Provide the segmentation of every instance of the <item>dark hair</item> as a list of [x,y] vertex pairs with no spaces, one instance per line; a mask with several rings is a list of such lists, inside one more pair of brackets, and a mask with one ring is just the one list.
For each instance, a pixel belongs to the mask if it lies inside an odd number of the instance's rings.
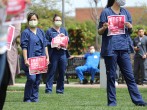
[[59,15],[55,14],[53,18],[53,22],[54,22],[56,17],[61,17]]
[[144,30],[144,28],[138,28],[138,33],[140,30]]
[[107,3],[106,8],[110,7],[114,4],[115,0],[108,0]]
[[32,12],[28,14],[27,21],[30,21],[31,18],[34,14],[38,20],[39,19],[38,15],[34,12]]

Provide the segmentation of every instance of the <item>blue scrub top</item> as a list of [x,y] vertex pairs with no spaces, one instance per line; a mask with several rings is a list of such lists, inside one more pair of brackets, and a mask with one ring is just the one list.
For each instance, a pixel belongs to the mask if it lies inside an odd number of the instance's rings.
[[36,36],[29,28],[25,29],[21,34],[21,45],[22,49],[26,49],[27,51],[27,56],[28,58],[38,56],[44,56],[45,54],[45,48],[47,44],[46,43],[46,39],[44,31],[40,30],[42,29],[37,28]]
[[100,59],[100,52],[96,52],[94,53],[86,53],[84,56],[84,57],[86,60],[85,66],[86,65],[87,66],[98,67]]
[[[28,58],[38,56],[45,56],[45,48],[47,44],[46,43],[46,39],[44,31],[40,30],[42,29],[37,28],[36,36],[29,28],[25,29],[21,34],[21,46],[22,50],[25,49],[27,50],[27,56]],[[29,71],[28,68],[24,63],[24,59],[22,59],[22,67],[24,71]]]
[[[125,34],[115,35],[107,36],[108,32],[108,29],[104,30],[106,31],[102,34],[102,40],[101,55],[104,56],[113,56],[114,51],[117,50],[124,50],[130,52],[128,53],[133,52],[133,43],[131,37],[130,39],[130,34],[131,34],[128,28],[126,26],[125,28]],[[102,27],[103,25],[103,23],[108,22],[108,21],[107,17],[111,15],[118,15],[109,7],[107,8],[105,8],[102,12],[100,16],[100,20],[98,29]],[[130,13],[125,9],[121,7],[120,12],[119,16],[120,15],[125,15],[125,22],[129,22],[132,23],[132,19]]]
[[62,33],[66,36],[68,36],[68,34],[65,28],[61,27],[60,28],[60,32],[58,32],[53,28],[49,28],[46,33],[47,44],[48,46],[49,55],[50,57],[54,54],[62,54],[60,55],[65,54],[66,54],[67,58],[70,56],[67,50],[63,50],[63,49],[58,50],[55,48],[51,48],[51,43],[52,39],[58,35],[58,34]]

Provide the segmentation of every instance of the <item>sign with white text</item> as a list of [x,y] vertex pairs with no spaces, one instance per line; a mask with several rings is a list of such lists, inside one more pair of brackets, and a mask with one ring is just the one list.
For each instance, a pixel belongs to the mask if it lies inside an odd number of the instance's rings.
[[8,25],[20,23],[26,23],[27,21],[26,16],[28,15],[26,13],[27,5],[25,0],[8,0],[8,4],[6,8],[6,15],[5,13],[6,16],[4,20],[3,25]]
[[123,15],[111,15],[113,16],[108,16],[108,36],[112,35],[116,35],[125,34],[125,16]]
[[28,58],[28,60],[30,65],[29,66],[29,71],[30,75],[40,74],[43,73],[47,73],[48,66],[47,63],[46,56],[37,56],[39,57],[34,57]]
[[68,45],[68,37],[63,35],[63,34],[60,35],[59,33],[59,35],[53,38],[51,42],[51,46],[52,48],[59,47],[59,45],[62,49],[66,49]]
[[7,15],[16,15],[20,13],[25,10],[26,6],[26,4],[25,0],[8,0],[7,9],[6,7]]

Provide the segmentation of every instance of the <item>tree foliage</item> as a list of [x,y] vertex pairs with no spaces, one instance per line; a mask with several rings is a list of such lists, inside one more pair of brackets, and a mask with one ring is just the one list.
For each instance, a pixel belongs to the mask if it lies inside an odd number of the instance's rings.
[[139,28],[141,28],[145,29],[145,35],[147,35],[147,26],[145,25],[135,25],[133,28],[133,33],[131,35],[132,40],[133,39],[138,36],[137,33]]
[[87,50],[88,46],[93,45],[95,45],[95,36],[94,32],[95,34],[94,30],[95,32],[94,28],[95,24],[91,21],[88,21],[84,23],[77,23],[79,22],[75,23],[77,22],[70,24],[69,23],[68,30],[70,41],[69,46],[68,48],[71,54],[78,55],[85,53]]
[[[71,54],[77,55],[84,54],[87,50],[88,46],[93,45],[95,45],[96,31],[95,26],[95,22],[92,21],[88,21],[80,23],[77,21],[72,17],[65,16],[65,26],[68,31],[70,40],[68,48]],[[61,16],[62,14],[57,8],[56,10],[57,5],[56,1],[60,1],[58,0],[41,0],[38,2],[37,2],[38,0],[33,0],[33,6],[32,4],[29,8],[29,12],[36,12],[39,16],[39,23],[38,27],[42,28],[45,32],[49,27],[52,27],[53,23],[52,21],[54,14],[57,14]],[[132,39],[137,36],[137,30],[139,27],[143,27],[146,31],[147,30],[147,26],[143,25],[135,25],[133,29],[133,34],[132,32],[131,37]],[[27,27],[27,23],[22,25],[22,31]],[[100,45],[99,46],[100,48]]]

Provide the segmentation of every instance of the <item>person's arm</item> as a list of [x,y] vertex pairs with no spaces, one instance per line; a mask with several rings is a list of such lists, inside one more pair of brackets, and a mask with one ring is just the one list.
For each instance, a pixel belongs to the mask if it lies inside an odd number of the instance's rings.
[[50,62],[49,58],[48,49],[49,48],[45,47],[45,51],[47,62],[48,65]]
[[128,20],[128,21],[124,23],[126,24],[124,24],[128,29],[128,33],[131,34],[132,34],[133,31],[132,18],[129,12],[127,10],[127,16],[126,16]]
[[134,38],[133,43],[134,49],[135,51],[139,51],[139,47],[137,47],[137,44],[135,42],[136,38]]
[[98,29],[98,34],[101,35],[103,34],[108,27],[108,23],[104,23],[102,27]]
[[49,56],[47,44],[48,40],[47,42],[46,36],[43,30],[41,30],[41,31],[43,35],[43,39],[44,43],[43,42],[45,49],[45,53],[46,57],[47,65],[50,63],[49,58]]
[[24,62],[26,66],[29,66],[29,62],[27,56],[27,51],[28,50],[24,49],[23,49],[22,53],[23,51]]
[[23,53],[24,62],[28,67],[29,65],[28,58],[27,54],[28,56],[28,51],[27,50],[29,43],[28,45],[29,40],[28,36],[29,38],[29,36],[27,32],[28,31],[23,31],[21,34],[21,40],[20,38],[21,44],[20,45],[22,49],[22,53],[23,51],[22,55]]
[[107,9],[104,9],[101,13],[99,23],[98,30],[98,34],[101,35],[105,32],[108,27],[108,23],[106,22],[108,22],[107,17]]
[[50,37],[51,35],[51,28],[49,28],[46,32],[45,37],[46,35],[46,42],[48,46],[52,46],[51,45],[52,38]]
[[84,55],[80,55],[76,56],[73,57],[81,58],[85,56]]

